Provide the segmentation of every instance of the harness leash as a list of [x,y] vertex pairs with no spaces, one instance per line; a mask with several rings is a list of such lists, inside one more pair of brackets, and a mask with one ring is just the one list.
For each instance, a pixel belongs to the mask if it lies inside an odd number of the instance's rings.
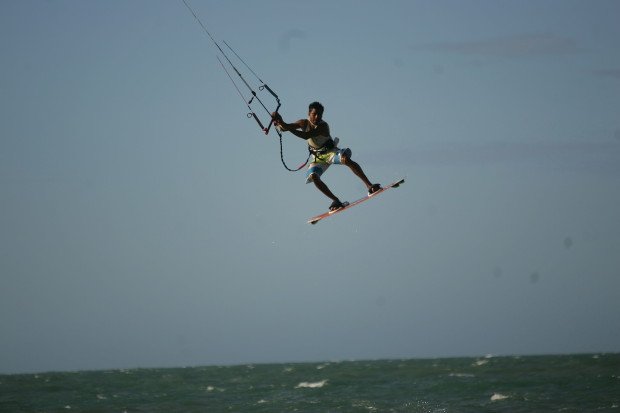
[[280,155],[281,161],[286,170],[290,171],[291,172],[296,172],[298,171],[307,165],[312,154],[312,153],[309,148],[309,153],[307,158],[304,163],[303,163],[298,167],[295,169],[290,168],[286,163],[284,159],[283,150],[283,141],[281,133],[279,136],[280,148]]

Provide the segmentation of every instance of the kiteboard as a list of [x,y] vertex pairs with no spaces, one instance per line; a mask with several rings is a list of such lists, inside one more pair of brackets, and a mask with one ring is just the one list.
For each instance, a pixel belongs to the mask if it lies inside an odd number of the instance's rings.
[[320,221],[331,216],[344,211],[377,196],[378,195],[392,188],[397,188],[406,181],[402,179],[391,184],[383,186],[382,188],[370,194],[351,203],[345,202],[343,204],[344,206],[340,208],[333,211],[329,211],[313,217],[306,221],[311,224],[315,224]]

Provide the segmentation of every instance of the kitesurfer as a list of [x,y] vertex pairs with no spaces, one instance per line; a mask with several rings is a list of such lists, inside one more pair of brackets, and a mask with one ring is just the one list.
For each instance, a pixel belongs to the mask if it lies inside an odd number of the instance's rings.
[[324,106],[318,102],[312,102],[309,106],[307,119],[301,119],[292,123],[286,123],[278,112],[273,112],[272,117],[275,125],[282,131],[287,131],[302,139],[307,141],[312,156],[312,160],[309,165],[306,176],[306,183],[313,182],[320,191],[333,201],[329,209],[333,211],[342,208],[343,204],[331,191],[321,179],[322,174],[326,171],[331,164],[340,164],[348,166],[354,174],[360,178],[367,188],[369,195],[381,189],[380,185],[371,183],[358,163],[351,159],[352,151],[348,148],[341,149],[337,147],[338,139],[331,137],[328,123],[323,120]]

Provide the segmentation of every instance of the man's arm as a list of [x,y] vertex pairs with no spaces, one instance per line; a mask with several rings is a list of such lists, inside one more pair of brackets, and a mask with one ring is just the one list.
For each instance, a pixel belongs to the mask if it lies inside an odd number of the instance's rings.
[[278,127],[283,131],[288,131],[300,138],[306,140],[318,136],[325,136],[329,134],[326,123],[321,123],[318,127],[307,132],[298,129],[306,129],[307,124],[308,120],[304,119],[301,119],[295,122],[289,124],[283,121],[282,117],[279,113],[275,113],[272,115],[274,118],[274,124]]
[[278,117],[274,118],[274,124],[278,127],[279,127],[281,131],[286,131],[293,132],[298,130],[299,129],[304,129],[307,121],[303,119],[301,119],[292,123],[288,123],[284,122],[280,115],[278,113]]

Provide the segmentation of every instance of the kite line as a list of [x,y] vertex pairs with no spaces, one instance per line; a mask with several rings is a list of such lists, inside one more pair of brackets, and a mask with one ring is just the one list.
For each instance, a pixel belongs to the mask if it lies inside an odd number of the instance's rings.
[[[229,57],[212,35],[186,0],[182,0],[184,4],[223,57],[226,60],[223,62],[219,55],[216,56],[220,64],[249,111],[246,116],[255,120],[263,132],[268,135],[270,130],[274,123],[274,119],[271,113],[277,113],[282,105],[279,97],[255,72],[239,55],[227,42],[223,42],[228,49],[252,74],[260,83],[258,90],[262,91],[266,90],[275,100],[276,105],[275,109],[270,111],[267,106],[233,63]],[[310,152],[305,162],[295,169],[290,168],[284,160],[282,138],[282,133],[277,127],[273,127],[280,139],[280,155],[282,163],[286,169],[292,172],[298,171],[308,163],[310,156]],[[265,110],[269,117],[269,121],[266,128],[251,106],[255,101]],[[251,98],[247,99],[242,92],[230,71],[226,66],[226,61],[228,65],[250,92]]]

